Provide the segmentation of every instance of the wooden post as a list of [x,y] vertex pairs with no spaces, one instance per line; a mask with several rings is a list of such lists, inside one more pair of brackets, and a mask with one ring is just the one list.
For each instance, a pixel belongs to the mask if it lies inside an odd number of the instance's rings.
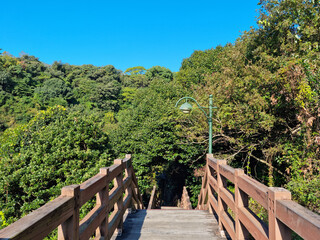
[[[107,239],[108,235],[108,217],[109,213],[108,209],[109,199],[109,183],[106,178],[105,186],[102,190],[97,193],[96,198],[96,204],[100,206],[106,206],[107,208],[107,210],[105,218],[97,229],[96,232],[96,238],[102,238]],[[100,174],[102,174],[106,176],[109,174],[109,168],[105,167],[104,168],[100,168]]]
[[269,231],[269,239],[272,240],[290,240],[291,238],[291,230],[284,224],[279,220],[277,219],[276,202],[278,200],[291,200],[291,192],[283,188],[272,187],[268,187],[268,209]]
[[137,209],[144,209],[143,203],[142,196],[139,191],[138,186],[138,182],[135,175],[132,164],[131,163],[132,175],[132,184],[135,184],[132,187],[132,189],[135,193],[139,200],[139,202],[137,202]]
[[209,162],[209,157],[213,158],[213,154],[207,154],[206,157],[206,170],[205,170],[207,173],[207,186],[206,186],[208,194],[207,208],[210,214],[213,214],[213,212],[209,199],[210,196],[213,196],[213,194],[211,190],[210,183],[211,172],[210,170],[208,160]]
[[126,156],[126,158],[130,159],[131,162],[132,160],[131,161],[132,155],[130,154],[126,154],[125,158]]
[[227,211],[227,206],[223,201],[221,197],[221,190],[226,184],[226,183],[223,177],[220,173],[220,165],[226,165],[226,160],[217,160],[217,175],[218,193],[218,212],[219,224],[219,228],[221,236],[225,236],[224,228],[221,220],[222,218],[222,213],[226,211]]
[[238,185],[238,177],[243,176],[245,172],[241,169],[235,169],[235,179],[234,183],[235,187],[235,225],[236,239],[239,240],[249,239],[250,235],[248,231],[239,220],[239,208],[248,207],[248,195],[241,190]]
[[72,239],[76,240],[79,239],[79,209],[80,189],[80,185],[69,185],[71,186],[66,186],[62,188],[61,193],[62,196],[72,196],[74,199],[74,206],[73,215],[58,227],[58,240],[63,240]]
[[[126,158],[131,159],[127,161],[127,164],[125,170],[125,177],[130,177],[130,183],[125,191],[125,195],[127,196],[131,194],[132,196],[132,179],[133,179],[132,175],[133,169],[131,165],[132,165],[131,156],[131,154],[126,154]],[[132,213],[132,209],[135,209],[133,202],[133,197],[132,199],[128,209],[128,213]]]
[[[121,171],[119,175],[114,179],[114,185],[117,189],[119,187],[120,189],[123,185],[123,172]],[[121,195],[121,196],[116,203],[114,207],[115,210],[119,212],[121,212],[123,209],[123,195]],[[117,235],[120,236],[122,235],[123,222],[123,218],[121,218],[121,219],[118,226],[117,227]],[[114,159],[114,164],[118,165],[122,165],[123,164],[123,160],[121,159],[116,159],[115,161]]]
[[[203,201],[204,203],[203,197],[204,199],[203,194],[203,192],[204,188],[203,190],[204,177],[202,177],[202,182],[200,192],[199,196],[200,194],[199,209],[201,210],[205,209],[203,207]],[[205,177],[205,174],[204,175]]]
[[209,174],[206,170],[205,173],[203,180],[204,181],[203,184],[202,188],[204,189],[202,189],[203,195],[203,202],[202,206],[203,210],[208,210],[208,188],[207,190],[208,174]]
[[[133,169],[131,167],[131,160],[128,160],[126,163],[125,174],[125,178],[129,177],[131,178],[130,182],[132,182],[132,171]],[[131,194],[131,183],[130,183],[127,188],[128,189],[125,189],[126,196],[130,194]],[[127,154],[126,157],[127,159],[127,156],[130,154]]]

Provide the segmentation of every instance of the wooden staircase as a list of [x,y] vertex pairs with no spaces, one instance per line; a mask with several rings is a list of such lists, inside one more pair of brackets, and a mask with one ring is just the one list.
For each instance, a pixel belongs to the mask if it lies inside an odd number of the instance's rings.
[[122,236],[113,236],[113,240],[135,240],[139,239],[144,240],[188,240],[215,240],[226,239],[218,236],[218,224],[214,216],[203,210],[186,210],[175,207],[165,207],[161,209],[143,210],[139,210],[132,214],[128,214],[124,222]]
[[[150,198],[148,209],[144,210],[142,199],[132,165],[131,155],[127,154],[125,159],[116,159],[111,167],[101,168],[99,173],[81,184],[63,187],[60,196],[0,231],[0,240],[12,239],[35,240],[42,239],[58,228],[58,240],[64,240],[71,239],[75,240],[108,239],[128,239],[132,240],[141,239],[153,240],[180,239],[186,240],[190,239],[201,240],[210,239],[217,240],[223,239],[220,234],[226,234],[230,239],[285,240],[290,240],[292,231],[307,240],[320,240],[320,216],[308,210],[291,200],[290,192],[282,188],[268,187],[246,175],[243,170],[233,168],[227,165],[225,160],[215,159],[212,154],[208,154],[206,167],[198,202],[197,210],[193,210],[185,187],[178,207],[160,207],[156,192],[156,187],[154,187]],[[262,220],[250,208],[249,201],[250,197],[264,208],[268,215],[268,223]],[[92,209],[83,219],[79,219],[80,208],[92,198],[96,198],[96,204]],[[133,212],[128,215],[124,212]]]

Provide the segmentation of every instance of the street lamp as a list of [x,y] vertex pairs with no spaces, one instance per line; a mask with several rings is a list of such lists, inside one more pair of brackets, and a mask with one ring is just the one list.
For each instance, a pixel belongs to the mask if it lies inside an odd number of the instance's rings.
[[[188,114],[190,113],[192,109],[192,105],[187,101],[190,100],[194,101],[199,108],[205,115],[208,121],[209,129],[209,149],[208,153],[211,154],[212,154],[212,109],[218,107],[214,107],[213,104],[212,95],[209,95],[209,108],[204,107],[200,106],[198,102],[193,98],[191,97],[184,97],[178,100],[175,106],[176,108],[181,100],[186,100],[185,103],[182,104],[179,109],[183,112],[183,113]],[[208,113],[203,109],[209,109],[209,111]]]

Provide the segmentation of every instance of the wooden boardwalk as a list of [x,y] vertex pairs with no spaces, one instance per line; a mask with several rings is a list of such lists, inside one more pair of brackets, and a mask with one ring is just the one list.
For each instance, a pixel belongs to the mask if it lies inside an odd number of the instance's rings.
[[[198,201],[197,210],[191,210],[191,203],[186,188],[183,188],[183,192],[180,202],[181,209],[163,206],[161,210],[151,209],[159,206],[155,186],[150,197],[148,210],[144,209],[142,197],[139,191],[137,179],[133,170],[131,155],[127,154],[125,159],[115,159],[113,166],[102,168],[98,174],[79,185],[72,185],[62,188],[60,196],[8,226],[0,231],[0,239],[25,240],[41,240],[53,231],[58,228],[58,240],[64,240],[71,239],[75,240],[96,239],[128,239],[167,240],[172,239],[191,240],[221,240],[219,229],[224,231],[230,239],[235,240],[247,239],[266,240],[289,240],[293,231],[306,240],[320,240],[320,215],[314,213],[291,200],[291,194],[288,190],[281,188],[268,187],[246,175],[242,169],[235,169],[227,165],[225,160],[215,159],[212,154],[207,154],[207,162]],[[250,197],[268,211],[268,222],[265,222],[250,209],[249,201]],[[97,203],[84,218],[80,220],[80,209],[86,202],[95,197]],[[133,208],[138,209],[135,213],[127,215],[123,223],[126,210]],[[123,230],[122,236],[113,236],[116,229]],[[228,186],[231,182],[234,186],[234,191],[231,191]],[[218,223],[213,215],[217,215]],[[229,211],[234,212],[230,216]]]
[[116,240],[135,240],[139,239],[152,240],[170,240],[175,239],[180,240],[193,240],[197,239],[206,240],[219,240],[225,238],[218,237],[218,224],[214,217],[206,211],[202,210],[183,210],[176,208],[171,209],[147,210],[139,210],[134,213],[128,215],[124,223],[122,235],[111,239]]

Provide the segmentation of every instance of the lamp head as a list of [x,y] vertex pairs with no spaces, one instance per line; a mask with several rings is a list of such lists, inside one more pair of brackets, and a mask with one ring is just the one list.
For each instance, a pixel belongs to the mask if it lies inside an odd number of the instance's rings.
[[190,103],[186,102],[184,104],[183,103],[179,109],[183,112],[183,113],[188,114],[190,113],[192,109],[192,105]]

